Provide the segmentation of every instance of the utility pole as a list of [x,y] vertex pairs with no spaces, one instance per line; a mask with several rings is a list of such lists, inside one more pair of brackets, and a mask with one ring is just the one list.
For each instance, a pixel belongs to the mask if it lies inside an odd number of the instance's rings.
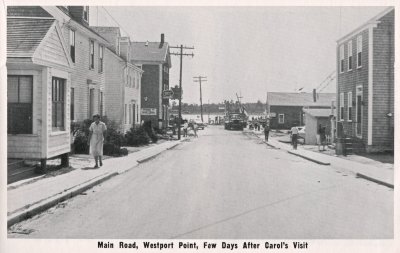
[[200,76],[196,76],[198,77],[192,77],[195,79],[192,81],[197,82],[199,82],[200,90],[200,98],[201,114],[201,118],[202,122],[204,122],[203,119],[203,114],[202,99],[202,92],[201,83],[202,81],[205,82],[208,80],[204,79],[208,77]]
[[193,53],[189,54],[183,53],[184,48],[185,49],[189,49],[193,51],[194,47],[188,47],[181,45],[180,46],[176,46],[174,47],[170,46],[169,48],[180,49],[180,51],[179,53],[175,52],[170,53],[170,55],[173,55],[180,56],[180,70],[179,89],[180,93],[179,94],[179,101],[178,118],[179,116],[178,125],[178,140],[182,139],[181,138],[181,120],[182,116],[181,111],[182,90],[182,57],[185,56],[190,56],[194,57],[194,55]]

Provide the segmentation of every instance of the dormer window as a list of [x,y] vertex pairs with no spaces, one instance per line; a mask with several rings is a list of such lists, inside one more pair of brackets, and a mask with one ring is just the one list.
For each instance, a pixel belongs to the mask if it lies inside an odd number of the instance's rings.
[[88,21],[89,10],[89,6],[84,6],[83,9],[83,19],[88,22],[89,20]]

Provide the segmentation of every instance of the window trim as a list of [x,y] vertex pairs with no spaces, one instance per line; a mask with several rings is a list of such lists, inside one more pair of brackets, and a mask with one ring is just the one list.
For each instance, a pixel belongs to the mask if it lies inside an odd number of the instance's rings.
[[104,47],[103,45],[99,45],[99,49],[98,64],[98,71],[99,73],[103,73],[104,69]]
[[89,68],[90,70],[94,70],[94,57],[95,45],[94,40],[90,39],[89,40]]
[[348,91],[347,98],[348,96],[347,105],[347,120],[348,122],[352,122],[353,110],[353,106],[352,104],[353,100],[352,95],[352,91],[350,91],[349,93]]
[[347,49],[348,55],[347,57],[348,61],[348,71],[352,71],[353,69],[352,61],[353,57],[352,52],[352,40],[350,40],[347,45]]
[[74,115],[75,113],[74,101],[75,99],[75,88],[73,87],[69,88],[71,89],[70,98],[70,119],[72,123],[75,119]]
[[[72,62],[76,63],[75,62],[76,52],[76,31],[72,29],[70,29],[69,32],[69,36],[70,36],[69,40],[70,48],[70,56],[72,60]],[[73,39],[71,38],[72,36],[73,38]],[[73,42],[73,46],[72,44]]]
[[[10,135],[19,135],[30,136],[34,135],[33,130],[33,109],[34,103],[33,99],[34,95],[33,96],[34,88],[34,82],[33,75],[25,75],[9,74],[11,75],[7,75],[7,81],[8,83],[8,78],[13,77],[17,77],[18,79],[18,104],[22,104],[20,102],[20,77],[26,77],[30,78],[31,82],[31,98],[30,102],[31,106],[30,114],[31,122],[30,126],[29,133],[16,133],[18,132],[13,133],[9,132],[8,125],[7,126],[7,134]],[[8,97],[7,100],[7,107],[10,108],[8,100]],[[23,103],[26,104],[28,103]]]
[[344,92],[340,93],[339,100],[339,121],[344,121],[344,93],[342,93]]
[[344,73],[344,44],[342,44],[341,46],[340,44],[339,51],[339,71],[340,73]]
[[[66,106],[65,108],[66,102],[66,79],[61,78],[54,76],[52,76],[52,132],[65,131],[66,127],[66,122],[65,118]],[[54,105],[55,102],[57,104],[56,108],[58,108],[58,104],[61,104],[61,125],[57,125],[58,121],[57,109],[53,111]],[[58,80],[59,81],[58,85],[54,82]],[[56,92],[54,89],[56,85]],[[55,96],[57,98],[54,98],[54,94]],[[59,91],[62,90],[62,92]]]
[[[284,118],[285,114],[278,114],[278,124],[284,124],[285,120],[285,116]],[[282,123],[281,120],[281,115],[282,117]]]
[[[356,59],[357,63],[356,66],[357,64],[357,69],[362,68],[362,35],[358,35],[360,36],[357,36],[357,55]],[[359,64],[360,61],[360,66]]]

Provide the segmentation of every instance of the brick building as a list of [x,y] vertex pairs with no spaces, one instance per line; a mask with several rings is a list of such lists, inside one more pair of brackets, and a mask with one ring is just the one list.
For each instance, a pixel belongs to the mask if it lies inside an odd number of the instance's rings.
[[394,44],[394,8],[387,9],[337,41],[337,107],[338,137],[347,137],[352,138],[354,145],[353,149],[363,150],[369,152],[389,150],[393,150],[394,142]]
[[314,96],[313,93],[297,93],[275,92],[267,92],[267,114],[270,118],[270,127],[273,129],[290,129],[293,125],[300,126],[305,124],[304,115],[303,108],[331,108],[332,101],[335,101],[336,97],[336,93],[319,93]]
[[141,116],[143,121],[151,120],[154,127],[161,128],[168,126],[168,113],[169,99],[162,99],[162,92],[169,89],[169,70],[171,67],[171,62],[168,43],[164,41],[164,34],[161,34],[161,38],[160,42],[132,42],[131,52],[132,54],[131,59],[131,63],[141,67],[143,71],[141,93]]

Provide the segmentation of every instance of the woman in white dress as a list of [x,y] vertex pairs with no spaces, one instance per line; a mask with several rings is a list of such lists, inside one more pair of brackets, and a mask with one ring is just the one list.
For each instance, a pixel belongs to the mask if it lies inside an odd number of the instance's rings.
[[93,115],[93,121],[94,121],[91,125],[89,129],[90,133],[89,134],[90,150],[90,154],[93,155],[93,156],[95,160],[95,164],[94,168],[98,168],[100,164],[101,167],[102,165],[103,148],[104,138],[104,133],[107,129],[105,123],[100,121],[100,115],[96,114],[98,115]]

